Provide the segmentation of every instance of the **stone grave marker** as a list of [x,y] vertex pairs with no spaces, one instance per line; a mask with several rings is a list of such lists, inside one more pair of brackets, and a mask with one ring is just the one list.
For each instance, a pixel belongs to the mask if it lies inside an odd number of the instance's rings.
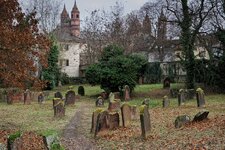
[[79,86],[78,89],[78,94],[82,96],[86,95],[85,94],[85,91],[83,86]]
[[29,89],[27,89],[24,93],[24,104],[31,104],[31,93]]
[[109,96],[109,100],[110,102],[114,100],[115,98],[115,96],[113,92],[110,92]]
[[120,99],[120,92],[114,92],[114,99]]
[[169,77],[168,77],[164,79],[163,84],[163,88],[170,88],[170,84],[171,82]]
[[94,111],[92,115],[92,120],[91,133],[94,133],[95,130],[97,125],[97,118],[100,113],[104,111],[103,109],[98,109]]
[[125,101],[129,101],[131,99],[130,96],[130,89],[128,85],[125,85],[124,88],[124,99]]
[[141,105],[143,106],[140,106],[140,116],[141,126],[142,136],[145,140],[147,138],[148,134],[149,134],[151,129],[150,116],[148,109],[149,108],[145,105]]
[[52,102],[53,100],[53,108],[54,110],[54,106],[62,100],[63,99],[57,98],[53,98]]
[[130,126],[131,120],[131,106],[129,104],[125,103],[121,106],[121,110],[122,118],[123,127],[127,127]]
[[96,101],[96,107],[99,107],[104,106],[104,99],[100,96],[99,96]]
[[55,93],[54,96],[56,98],[64,99],[63,98],[63,97],[61,93],[61,91],[60,93],[59,91]]
[[143,100],[142,105],[146,105],[147,107],[148,108],[149,108],[150,102],[150,100],[148,99],[144,99],[144,102]]
[[74,105],[75,103],[75,92],[71,90],[67,92],[65,98],[65,105]]
[[108,110],[111,112],[119,111],[120,107],[120,99],[114,99],[114,100],[109,102]]
[[184,115],[180,116],[178,116],[175,121],[175,128],[179,128],[188,123],[192,121],[191,120],[190,116]]
[[44,95],[41,91],[40,94],[38,96],[38,103],[40,104],[44,102]]
[[163,99],[163,108],[169,107],[170,103],[170,99],[169,101],[168,96],[164,96]]
[[137,110],[137,106],[136,105],[132,105],[131,108],[131,120],[134,120],[139,119],[139,115]]
[[115,129],[119,127],[119,120],[120,122],[119,117],[119,113],[117,112],[109,112],[108,114],[108,118],[109,128],[110,130]]
[[185,98],[184,91],[183,89],[180,89],[178,95],[178,106],[184,105]]
[[196,91],[197,107],[204,107],[205,105],[204,91],[200,88],[199,87]]
[[102,92],[100,93],[102,94],[100,94],[104,101],[105,100],[108,98],[108,97],[107,93],[104,91]]
[[65,112],[64,101],[60,99],[56,99],[58,100],[53,100],[55,101],[54,108],[54,117],[60,117],[60,118],[65,116]]
[[207,119],[209,112],[210,111],[204,111],[197,113],[194,118],[193,121],[194,122],[202,121],[206,119]]
[[108,121],[108,111],[102,111],[98,114],[97,119],[97,120],[94,136],[96,137],[98,133],[99,132],[105,130],[109,128]]

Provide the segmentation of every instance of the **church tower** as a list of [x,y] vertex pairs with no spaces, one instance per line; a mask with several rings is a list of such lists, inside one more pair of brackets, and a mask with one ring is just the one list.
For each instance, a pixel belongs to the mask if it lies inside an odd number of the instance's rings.
[[61,27],[63,28],[71,26],[70,25],[70,18],[68,12],[67,12],[65,4],[64,3],[64,7],[63,10],[61,14]]
[[151,28],[151,22],[149,17],[147,13],[146,13],[145,17],[143,21],[143,33],[146,34],[151,35],[152,30],[151,32],[152,29]]
[[157,35],[158,39],[163,40],[167,39],[166,38],[167,30],[167,19],[163,12],[163,11],[162,9],[160,15],[158,19],[158,24]]
[[80,13],[77,6],[76,1],[76,0],[75,1],[73,8],[71,12],[71,34],[74,36],[80,36]]

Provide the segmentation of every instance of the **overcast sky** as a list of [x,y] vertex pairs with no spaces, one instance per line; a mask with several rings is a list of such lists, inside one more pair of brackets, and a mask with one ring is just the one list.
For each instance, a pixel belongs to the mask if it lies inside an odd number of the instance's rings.
[[[124,4],[124,13],[127,13],[132,11],[133,10],[137,10],[145,3],[149,1],[150,0],[76,0],[77,5],[80,12],[81,18],[81,19],[88,15],[89,13],[87,12],[90,12],[96,9],[100,9],[104,8],[106,10],[110,10],[111,7],[109,6],[114,6],[116,3],[117,2]],[[75,0],[63,0],[62,3],[66,5],[67,10],[69,13],[69,15],[74,4]]]

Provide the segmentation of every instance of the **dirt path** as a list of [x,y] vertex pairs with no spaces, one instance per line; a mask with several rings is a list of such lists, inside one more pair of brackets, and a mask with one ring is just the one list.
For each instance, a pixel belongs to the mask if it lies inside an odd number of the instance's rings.
[[86,128],[88,127],[86,126],[90,126],[91,121],[90,120],[90,114],[88,114],[90,107],[87,106],[87,104],[81,104],[76,112],[74,116],[70,121],[70,122],[65,128],[62,135],[61,140],[61,141],[63,145],[66,150],[92,150],[96,149],[94,143],[94,141],[87,138],[83,135],[86,134],[88,132]]

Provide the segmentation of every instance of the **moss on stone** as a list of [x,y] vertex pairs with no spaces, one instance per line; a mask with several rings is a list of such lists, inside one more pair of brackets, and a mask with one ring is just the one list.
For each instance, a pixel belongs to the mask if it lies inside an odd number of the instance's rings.
[[18,131],[13,134],[11,134],[8,136],[8,140],[9,144],[12,144],[17,138],[21,136],[21,131]]
[[148,107],[145,105],[141,105],[139,108],[140,114],[143,114],[145,109],[145,107]]
[[166,95],[162,98],[167,99],[169,97]]
[[104,109],[102,108],[98,108],[93,112],[100,113],[104,111]]
[[180,93],[184,91],[184,89],[180,89],[179,92]]
[[59,98],[53,98],[53,100],[62,100]]
[[197,88],[196,92],[199,93],[204,93],[204,92],[201,88]]

